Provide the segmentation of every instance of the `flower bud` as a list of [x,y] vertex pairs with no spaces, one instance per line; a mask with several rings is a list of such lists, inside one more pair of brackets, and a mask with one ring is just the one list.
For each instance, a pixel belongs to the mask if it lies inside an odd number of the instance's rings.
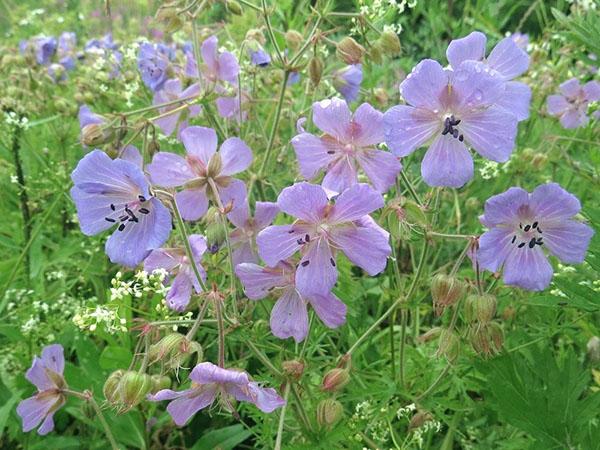
[[431,285],[431,292],[435,309],[437,315],[441,314],[445,308],[454,304],[464,295],[466,289],[465,288],[464,283],[454,276],[443,274],[436,274],[433,278]]
[[82,144],[86,146],[93,147],[109,143],[114,137],[114,133],[112,129],[105,126],[105,125],[97,123],[89,124],[83,127],[81,131],[81,140]]
[[303,361],[297,360],[289,360],[282,363],[283,372],[290,380],[298,381],[301,377],[304,371],[305,365]]
[[428,331],[417,338],[418,342],[423,343],[429,342],[439,337],[443,329],[443,328],[439,327],[435,327],[428,330]]
[[411,431],[419,428],[427,422],[432,420],[433,416],[428,411],[422,410],[418,410],[412,417],[409,423],[408,430]]
[[198,360],[202,360],[203,351],[199,343],[189,340],[184,336],[178,333],[173,333],[163,337],[158,343],[151,345],[149,352],[149,359],[151,364],[161,361],[168,367],[173,369],[177,369],[183,366],[190,357],[196,352]]
[[148,146],[148,154],[149,158],[151,158],[157,153],[160,151],[160,145],[157,139],[153,138],[149,143]]
[[600,362],[600,338],[597,336],[592,336],[587,343],[587,355],[589,359],[592,364],[596,364]]
[[448,362],[452,362],[458,357],[460,350],[460,339],[456,333],[452,330],[448,329],[442,329],[440,335],[438,349],[436,354],[438,357],[442,356],[446,358]]
[[370,60],[375,64],[379,65],[383,63],[383,53],[379,44],[375,42],[375,44],[370,46],[369,48],[368,55]]
[[151,376],[152,387],[150,391],[153,394],[163,389],[169,389],[171,386],[171,380],[168,376],[155,374]]
[[297,49],[303,42],[303,36],[298,31],[291,29],[285,33],[285,38],[286,42],[290,48],[295,49]]
[[500,326],[497,322],[488,322],[490,323],[472,325],[468,333],[469,339],[474,350],[480,355],[484,357],[492,356],[500,352],[503,344],[503,332]]
[[224,228],[221,224],[217,223],[212,223],[206,226],[206,230],[207,248],[210,253],[216,253],[219,249],[225,240],[225,232]]
[[162,25],[165,32],[169,33],[173,33],[179,30],[183,26],[183,22],[179,15],[175,4],[167,3],[161,6],[160,6],[155,16],[155,20]]
[[110,374],[110,375],[105,382],[103,389],[104,396],[109,403],[115,405],[119,400],[119,391],[118,387],[125,370],[119,369]]
[[226,0],[225,4],[228,11],[235,15],[242,15],[243,13],[240,3],[234,0]]
[[378,41],[379,42],[379,46],[383,52],[385,54],[389,56],[395,56],[401,53],[401,44],[398,36],[395,32],[391,31],[384,31],[381,35]]
[[387,104],[389,100],[389,96],[386,90],[382,88],[376,88],[374,91],[374,95],[376,100],[379,104],[383,106],[387,105]]
[[349,369],[345,368],[334,368],[327,372],[323,378],[322,383],[322,390],[328,392],[333,392],[338,391],[342,389],[347,385],[350,379]]
[[124,412],[129,410],[144,400],[152,388],[152,380],[150,376],[144,373],[140,373],[133,371],[128,371],[123,374],[119,384],[119,399],[124,407],[123,413]]
[[323,63],[321,59],[317,56],[313,56],[310,61],[308,69],[309,73],[309,77],[314,87],[316,87],[319,85],[323,71]]
[[493,318],[495,316],[497,303],[495,296],[488,294],[478,295],[480,294],[472,294],[467,297],[464,311],[467,322],[472,323],[476,322],[485,323],[490,322]]
[[336,52],[338,57],[347,64],[350,65],[357,64],[361,62],[362,58],[366,51],[364,47],[357,43],[353,38],[349,37],[345,37],[337,44],[337,48]]
[[336,423],[340,420],[343,414],[343,408],[342,404],[338,401],[334,399],[325,399],[318,403],[316,411],[317,422],[321,428],[328,430],[334,427]]

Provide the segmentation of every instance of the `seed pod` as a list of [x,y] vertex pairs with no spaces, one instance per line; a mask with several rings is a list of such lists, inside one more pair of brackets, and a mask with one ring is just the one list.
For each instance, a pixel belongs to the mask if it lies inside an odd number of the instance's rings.
[[317,422],[322,429],[329,430],[334,427],[336,423],[340,420],[343,414],[343,408],[342,404],[338,401],[334,399],[325,399],[318,403],[316,411]]
[[350,376],[348,368],[334,368],[327,372],[323,378],[322,383],[322,390],[328,392],[333,392],[338,391],[342,389],[347,385],[350,380]]
[[391,31],[384,31],[381,35],[378,41],[381,49],[386,55],[391,56],[395,56],[401,53],[401,44],[398,36],[395,32]]
[[297,360],[289,360],[282,363],[283,372],[286,376],[292,380],[297,381],[300,379],[304,371],[305,365],[303,361]]
[[89,124],[83,127],[81,131],[81,140],[82,144],[86,146],[93,147],[109,143],[113,140],[115,136],[114,132],[111,128],[107,128],[104,124],[94,123],[93,124]]
[[163,389],[169,389],[171,386],[171,380],[168,376],[155,374],[151,376],[152,386],[150,392],[153,394]]
[[435,327],[428,330],[428,331],[417,338],[418,342],[423,343],[429,342],[433,340],[434,339],[438,338],[443,330],[443,328],[439,327]]
[[349,37],[345,37],[337,44],[336,55],[343,61],[349,65],[357,64],[361,62],[362,58],[366,52],[365,48],[361,45],[356,42],[353,38]]
[[178,353],[183,343],[186,339],[186,337],[179,333],[172,333],[165,336],[158,342],[150,346],[149,353],[149,357],[150,365],[158,361],[168,359],[174,354]]
[[323,63],[321,59],[317,56],[313,56],[310,61],[308,69],[309,71],[309,77],[314,87],[317,87],[319,84],[322,76],[323,70]]
[[488,323],[471,325],[468,334],[469,339],[474,350],[482,357],[490,357],[500,352],[503,344],[503,332],[500,326],[497,322],[490,322]]
[[472,323],[476,322],[485,323],[490,322],[493,318],[495,316],[497,303],[495,296],[488,294],[478,295],[480,294],[472,294],[466,298],[464,311],[467,322]]
[[162,25],[165,32],[169,33],[173,33],[179,30],[183,26],[183,22],[178,13],[177,7],[176,3],[166,3],[159,7],[155,16],[155,20]]
[[234,0],[226,0],[226,9],[230,12],[235,15],[242,15],[243,13],[240,3]]
[[152,388],[152,380],[150,376],[144,373],[140,373],[133,371],[128,371],[123,374],[119,384],[119,399],[124,407],[123,412],[130,410],[132,408],[144,400]]
[[443,329],[440,334],[438,349],[436,355],[445,357],[448,362],[452,362],[458,357],[460,350],[460,338],[452,330],[448,329]]
[[291,29],[285,33],[286,44],[287,43],[289,47],[293,49],[297,49],[303,42],[303,38],[302,34],[295,30]]
[[114,405],[119,402],[119,384],[125,371],[121,369],[119,369],[110,374],[105,383],[103,387],[103,393],[108,403]]
[[465,288],[464,283],[454,276],[442,274],[438,274],[433,277],[431,285],[431,292],[435,309],[437,315],[441,314],[445,308],[454,304],[464,295],[466,289]]

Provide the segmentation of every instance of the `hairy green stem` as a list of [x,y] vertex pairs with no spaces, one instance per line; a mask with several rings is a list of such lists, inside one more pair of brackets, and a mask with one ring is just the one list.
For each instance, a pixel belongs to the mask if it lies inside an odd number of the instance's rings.
[[290,389],[290,383],[286,383],[283,397],[285,402],[281,410],[279,420],[276,438],[274,448],[276,450],[281,450],[282,437],[286,411],[287,410],[287,406]]

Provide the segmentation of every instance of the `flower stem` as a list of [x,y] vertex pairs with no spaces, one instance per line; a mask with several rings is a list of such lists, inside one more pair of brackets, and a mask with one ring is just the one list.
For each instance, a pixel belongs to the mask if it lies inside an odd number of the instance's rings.
[[203,321],[208,305],[208,302],[204,301],[201,306],[197,316],[192,325],[192,326],[186,335],[186,340],[190,341],[194,338],[200,325]]
[[302,423],[307,431],[312,432],[312,428],[305,409],[301,398],[297,389],[296,385],[292,384],[291,386],[291,390],[294,397],[297,411]]
[[191,102],[183,106],[187,106],[193,104],[193,100],[200,98],[200,95],[191,96],[177,99],[173,100],[163,103],[152,105],[132,111],[121,113],[118,114],[125,117],[142,113],[153,110],[158,109],[180,103],[189,101]]
[[436,237],[450,239],[470,239],[474,236],[469,235],[457,234],[452,234],[440,233],[431,231],[427,231],[427,233],[426,233],[428,237]]
[[406,187],[409,192],[418,205],[422,207],[424,205],[423,204],[415,190],[410,181],[407,177],[403,170],[401,171],[400,172],[400,176]]
[[417,397],[416,396],[415,402],[419,402],[433,392],[435,389],[443,379],[450,369],[451,365],[448,363],[444,368],[442,371],[430,386],[421,394]]
[[274,449],[277,450],[281,450],[281,445],[285,416],[287,405],[290,389],[290,383],[286,383],[284,394],[283,399],[284,397],[285,403],[281,410],[279,420],[278,427]]
[[104,430],[106,436],[110,443],[112,450],[119,450],[119,447],[111,431],[110,427],[105,418],[100,407],[94,398],[92,392],[88,390],[81,392],[66,389],[62,391],[69,395],[71,395],[86,401],[91,404]]
[[276,52],[277,58],[282,66],[284,65],[284,59],[280,49],[276,40],[274,34],[270,21],[270,15],[267,9],[266,0],[261,0],[262,10],[268,34]]
[[268,358],[251,340],[248,339],[245,341],[248,346],[255,354],[265,365],[273,374],[281,378],[283,375],[271,362]]
[[221,307],[221,299],[215,299],[214,301],[215,315],[217,319],[218,337],[218,363],[219,367],[223,368],[225,361],[225,333],[223,321],[223,317]]

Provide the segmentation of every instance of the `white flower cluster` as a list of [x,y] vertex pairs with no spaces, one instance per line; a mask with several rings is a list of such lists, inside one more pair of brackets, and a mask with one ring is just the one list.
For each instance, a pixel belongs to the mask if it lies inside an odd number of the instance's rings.
[[[370,21],[373,22],[381,20],[385,20],[386,15],[388,15],[389,11],[395,11],[394,15],[389,15],[389,23],[385,23],[383,26],[383,31],[391,31],[400,34],[402,30],[401,24],[397,23],[395,15],[404,13],[407,8],[414,8],[417,4],[417,0],[359,0],[359,12]],[[353,26],[351,29],[351,33],[355,34],[359,33],[357,18],[353,18],[352,21]]]
[[29,128],[29,121],[27,117],[23,116],[24,117],[19,117],[16,112],[12,111],[4,112],[4,121],[6,124],[15,126],[19,128],[25,129],[25,130]]
[[437,433],[441,431],[441,423],[436,420],[426,420],[420,427],[413,430],[412,433],[412,437],[411,442],[418,446],[419,448],[423,448],[424,440],[423,435],[424,435],[431,431]]
[[120,301],[127,297],[138,298],[142,298],[145,293],[154,293],[165,297],[169,289],[163,283],[167,275],[167,271],[163,269],[157,269],[150,274],[144,271],[140,271],[135,274],[133,280],[126,281],[122,279],[123,274],[119,271],[111,281],[110,296],[110,301]]
[[114,334],[117,332],[127,332],[126,319],[119,316],[118,309],[118,305],[98,305],[94,307],[86,307],[81,309],[73,318],[73,323],[82,330],[88,330],[93,333],[99,326],[105,331],[110,334]]
[[416,404],[412,403],[404,407],[401,407],[397,410],[396,415],[398,419],[403,419],[411,417],[414,412],[416,409]]
[[32,10],[28,12],[27,17],[26,17],[22,19],[18,22],[19,26],[26,26],[30,25],[36,21],[37,16],[41,16],[45,14],[45,10],[41,8],[37,8]]

